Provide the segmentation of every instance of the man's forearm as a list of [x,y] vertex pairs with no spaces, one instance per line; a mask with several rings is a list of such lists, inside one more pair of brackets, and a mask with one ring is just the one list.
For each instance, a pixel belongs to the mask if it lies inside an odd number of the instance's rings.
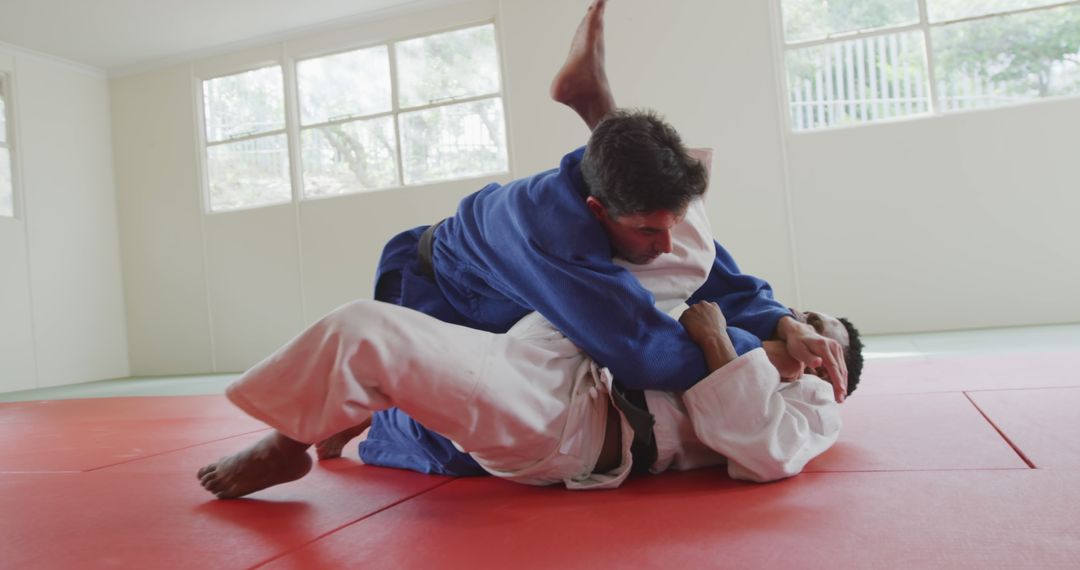
[[733,345],[729,336],[725,333],[716,336],[700,345],[705,356],[708,369],[710,373],[716,371],[729,363],[738,357],[738,355]]

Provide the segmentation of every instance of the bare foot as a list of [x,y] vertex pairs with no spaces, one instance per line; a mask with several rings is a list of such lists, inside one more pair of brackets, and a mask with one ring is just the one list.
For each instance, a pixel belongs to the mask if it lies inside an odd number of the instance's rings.
[[569,106],[575,110],[592,130],[609,113],[617,109],[605,71],[605,53],[603,29],[603,16],[607,0],[594,0],[576,32],[566,61],[553,80],[551,87],[551,97],[556,101]]
[[343,449],[348,442],[362,434],[371,424],[371,420],[367,419],[363,424],[347,429],[332,436],[316,444],[316,449],[319,460],[326,460],[340,457]]
[[275,485],[299,479],[308,473],[312,466],[312,461],[306,450],[311,445],[294,441],[275,431],[249,447],[235,454],[223,458],[200,469],[197,475],[203,487],[221,499],[237,498]]

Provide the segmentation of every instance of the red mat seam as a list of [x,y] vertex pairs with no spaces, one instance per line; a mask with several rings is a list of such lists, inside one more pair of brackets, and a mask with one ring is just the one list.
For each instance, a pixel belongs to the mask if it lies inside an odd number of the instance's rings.
[[228,440],[269,430],[271,428],[260,428],[260,429],[202,442],[138,457],[118,462],[100,466],[84,470],[82,472],[88,473],[108,468],[143,460],[181,451]]
[[1080,385],[1075,386],[1058,386],[1036,387],[1012,388],[990,388],[980,389],[964,390],[965,393],[971,392],[973,393],[990,392],[1013,391],[1037,391],[1060,390],[1080,390]]
[[1016,467],[974,467],[970,468],[940,468],[934,469],[930,468],[898,469],[876,469],[854,470],[818,471],[805,471],[800,474],[814,474],[818,475],[856,473],[908,473],[931,472],[972,472],[995,471],[1026,471],[1031,469]]
[[1027,464],[1030,469],[1037,469],[1037,467],[1004,432],[979,406],[974,400],[969,393],[965,391],[964,394],[967,399],[984,418],[1023,461]]
[[1033,391],[1056,390],[1080,389],[1080,384],[1075,385],[1028,387],[996,388],[963,389],[945,390],[934,390],[903,392],[869,392],[860,396],[862,398],[871,398],[905,396],[931,395],[940,394],[953,394],[973,392],[1021,391],[1025,391],[1029,390]]
[[249,570],[254,570],[267,565],[294,552],[298,551],[335,533],[403,503],[421,495],[425,494],[455,481],[456,477],[403,498],[350,522],[344,524],[322,534],[294,548],[278,554],[266,560],[251,567]]

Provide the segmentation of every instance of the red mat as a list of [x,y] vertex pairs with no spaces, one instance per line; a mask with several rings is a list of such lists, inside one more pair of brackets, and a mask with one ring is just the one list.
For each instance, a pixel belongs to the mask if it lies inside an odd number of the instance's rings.
[[0,404],[0,446],[6,451],[0,458],[0,472],[73,472],[91,470],[238,435],[266,429],[264,425],[240,413],[222,396],[97,399]]
[[56,421],[145,420],[190,418],[220,418],[233,420],[246,417],[222,395],[147,397],[97,398],[89,399],[55,400],[9,403],[0,403],[0,425],[12,423]]
[[0,476],[0,566],[7,568],[248,568],[303,545],[337,529],[412,496],[446,483],[451,479],[365,466],[355,461],[341,460],[316,467],[306,479],[253,494],[252,500],[218,501],[199,486],[195,475],[197,468],[258,438],[246,436],[88,473]]
[[1027,465],[986,420],[963,394],[925,394],[880,396],[856,393],[842,405],[843,427],[837,445],[807,465],[807,472],[984,469],[1026,469]]
[[856,396],[863,394],[905,394],[978,390],[1062,387],[1080,386],[1080,368],[1075,364],[1080,356],[1076,351],[1044,351],[985,355],[933,356],[875,360],[867,362]]
[[[323,463],[303,480],[256,493],[250,500],[216,501],[196,483],[197,468],[258,438],[261,427],[219,397],[125,398],[0,405],[0,568],[253,568],[267,563],[273,568],[595,568],[600,567],[877,568],[1080,568],[1080,486],[1075,485],[1080,458],[1077,434],[1080,381],[1062,354],[1039,359],[1031,355],[912,360],[868,368],[864,386],[843,406],[845,427],[838,445],[810,465],[810,472],[777,484],[759,485],[730,482],[722,469],[640,478],[617,491],[588,493],[526,487],[490,478],[456,480],[365,466],[352,459]],[[1028,469],[1018,453],[1030,458],[1039,469]],[[962,393],[980,387],[1013,389]],[[1072,388],[1017,389],[1069,384]]]
[[1002,432],[1039,469],[1080,469],[1080,388],[977,392],[969,394],[972,400]]
[[497,480],[459,480],[362,521],[270,564],[268,568],[586,568],[796,568],[803,569],[890,568],[1049,568],[1074,569],[1080,567],[1080,488],[1069,473],[1044,471],[936,472],[808,474],[775,485],[732,484],[717,469],[635,480],[619,491],[585,494],[553,489],[525,489]]

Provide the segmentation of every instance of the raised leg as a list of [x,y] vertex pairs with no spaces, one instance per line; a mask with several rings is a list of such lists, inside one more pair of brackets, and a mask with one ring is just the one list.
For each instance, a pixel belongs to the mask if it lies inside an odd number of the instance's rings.
[[603,17],[606,6],[606,0],[594,0],[575,33],[567,59],[551,84],[551,97],[556,101],[573,108],[585,122],[591,131],[608,114],[615,110],[616,106],[606,74]]

